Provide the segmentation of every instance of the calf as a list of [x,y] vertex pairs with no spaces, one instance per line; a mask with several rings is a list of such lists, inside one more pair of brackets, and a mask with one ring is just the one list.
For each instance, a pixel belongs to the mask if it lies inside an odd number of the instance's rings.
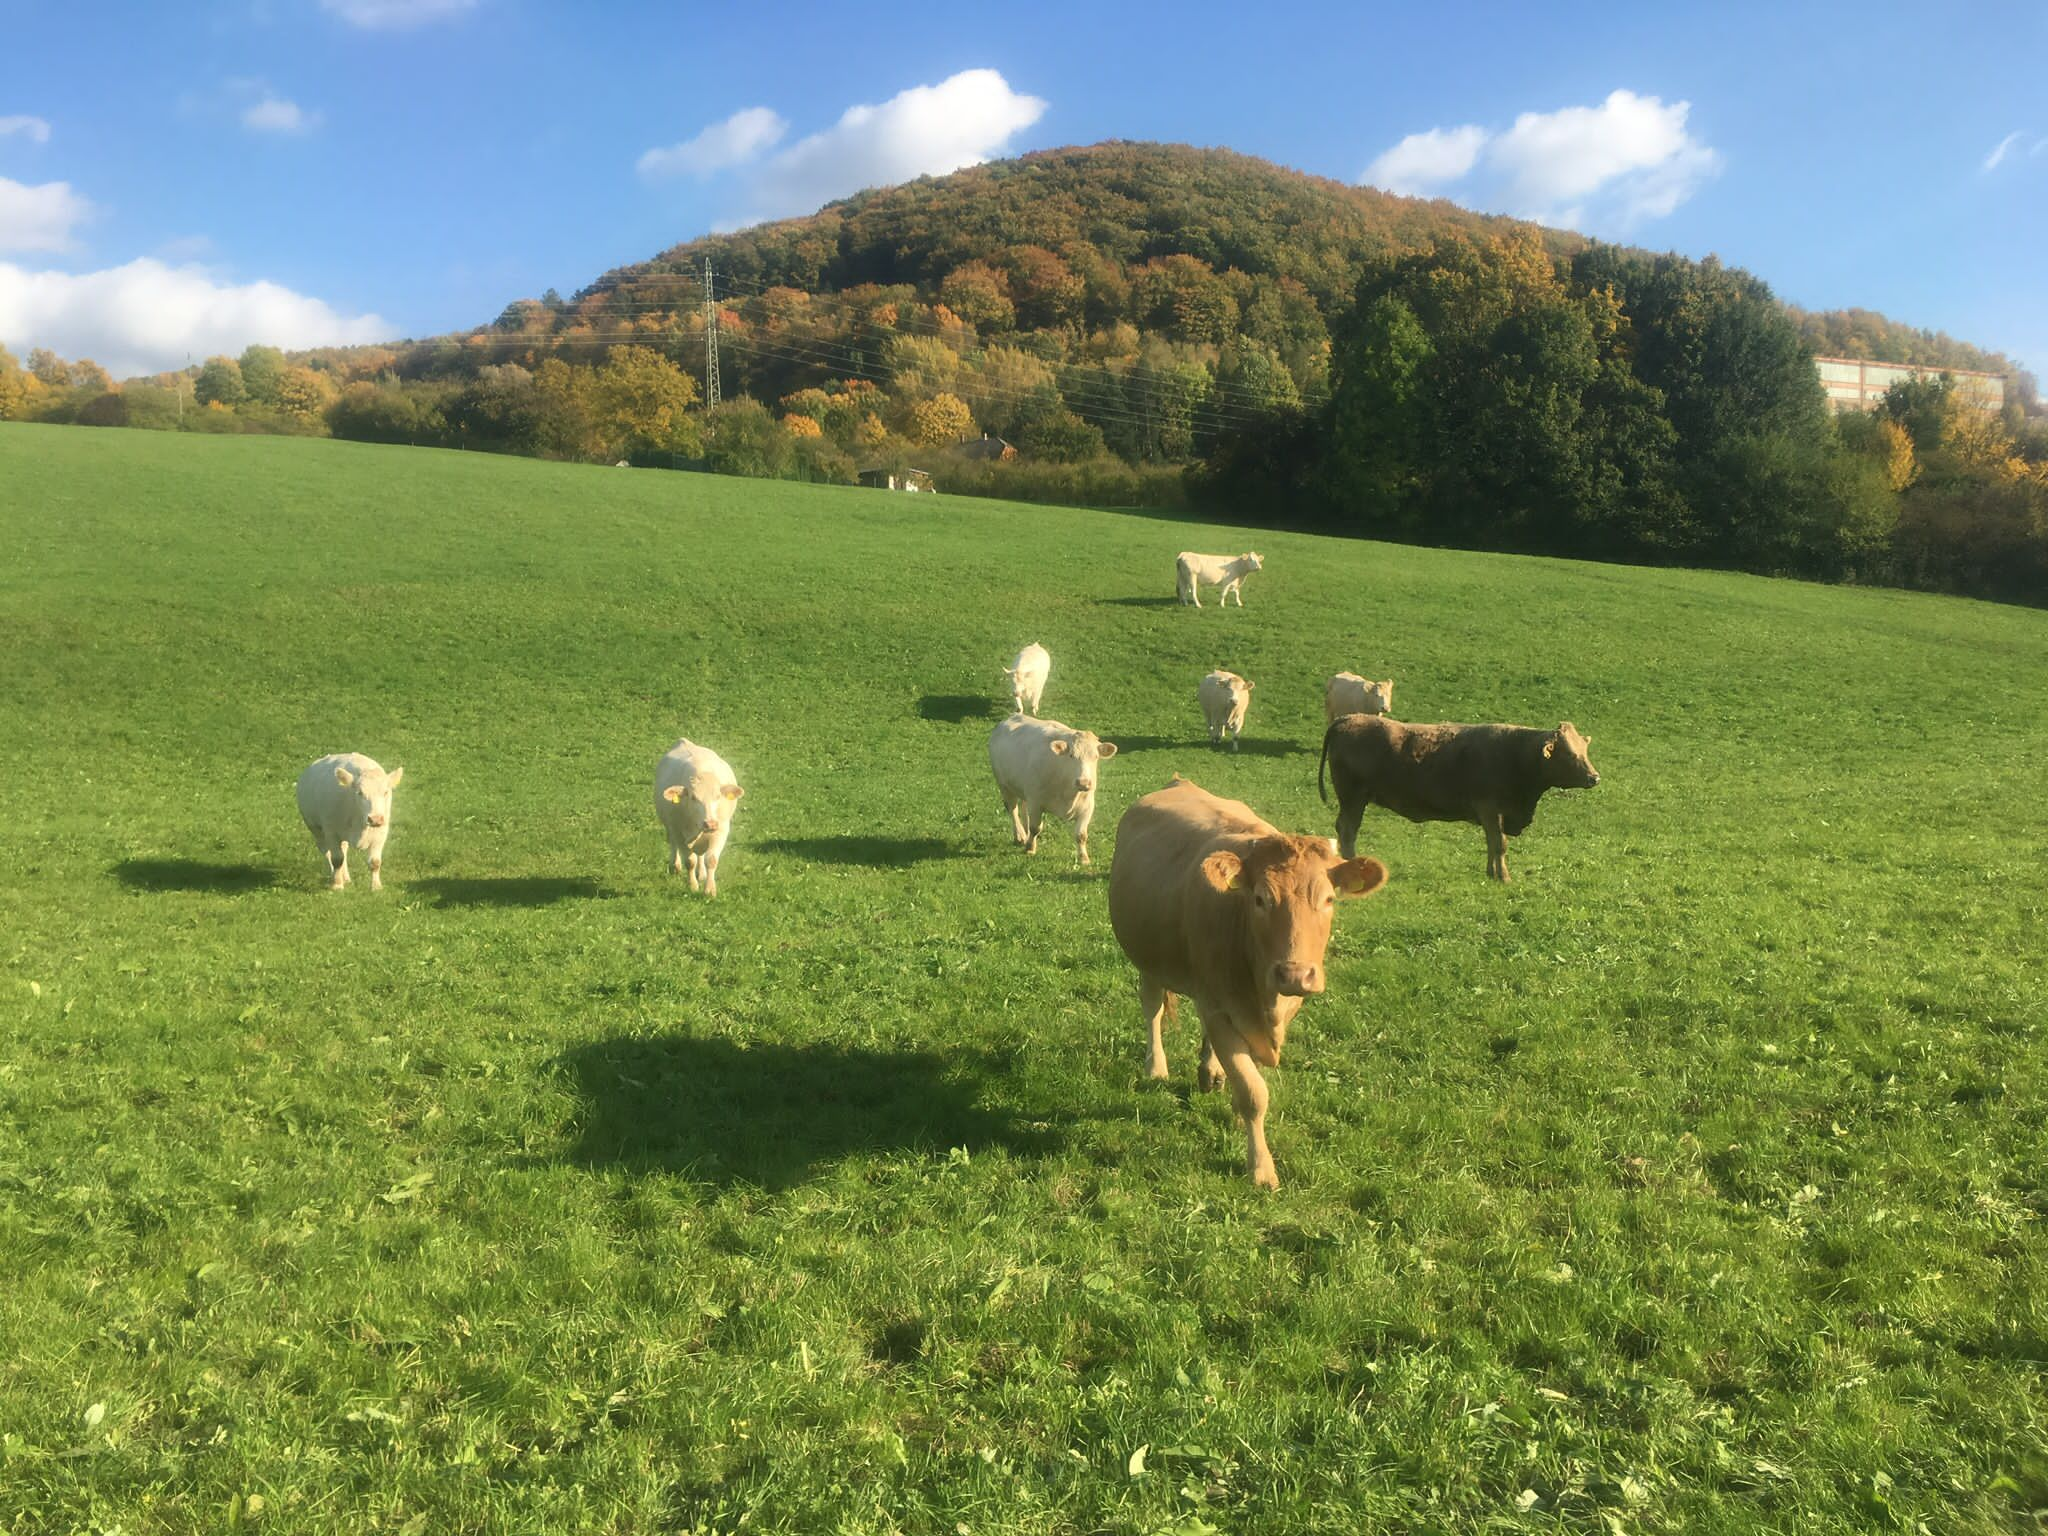
[[687,865],[689,888],[715,898],[717,891],[717,870],[731,831],[731,820],[743,792],[731,768],[717,753],[683,738],[658,761],[655,779],[655,809],[668,837],[670,872],[682,873]]
[[1034,854],[1044,813],[1073,822],[1080,865],[1089,865],[1087,834],[1094,813],[1099,764],[1115,756],[1118,748],[1087,731],[1076,731],[1056,721],[1042,721],[1015,714],[996,725],[989,742],[990,765],[1011,820],[1015,842]]
[[341,890],[350,883],[346,853],[352,845],[366,858],[372,891],[381,890],[382,853],[388,835],[394,791],[403,777],[403,767],[386,772],[375,761],[360,753],[325,755],[306,768],[297,781],[296,792],[300,814],[326,861],[332,890]]
[[1198,695],[1207,723],[1212,744],[1220,744],[1227,729],[1231,736],[1230,746],[1233,753],[1237,750],[1253,684],[1233,673],[1215,669],[1204,676],[1199,684]]
[[1376,803],[1413,821],[1445,820],[1474,822],[1487,833],[1489,876],[1506,883],[1505,839],[1525,831],[1545,790],[1592,787],[1600,781],[1587,756],[1589,742],[1567,721],[1554,731],[1511,725],[1405,724],[1356,713],[1334,720],[1325,732],[1318,787],[1325,804],[1324,764],[1338,794],[1337,836],[1343,851],[1351,853],[1365,807]]
[[1277,1189],[1278,1179],[1263,1132],[1268,1096],[1259,1066],[1278,1066],[1288,1027],[1304,998],[1325,990],[1324,959],[1337,900],[1370,895],[1387,881],[1386,867],[1375,858],[1339,858],[1329,839],[1283,834],[1238,801],[1223,800],[1178,777],[1167,788],[1137,800],[1120,820],[1108,891],[1113,933],[1138,974],[1141,1008],[1149,1033],[1149,1076],[1168,1076],[1161,1028],[1180,993],[1196,1001],[1204,1034],[1196,1087],[1211,1091],[1227,1081],[1246,1131],[1247,1169],[1256,1185]]
[[1050,654],[1039,644],[1034,642],[1023,648],[1005,673],[1011,680],[1014,712],[1037,715],[1050,668]]
[[1242,583],[1245,576],[1262,569],[1262,558],[1251,551],[1236,557],[1202,554],[1184,551],[1177,556],[1176,571],[1177,596],[1181,603],[1201,607],[1199,589],[1203,585],[1220,587],[1219,605],[1226,604],[1232,595],[1236,596],[1238,606],[1243,607]]
[[1390,711],[1394,685],[1391,679],[1373,682],[1347,671],[1335,674],[1326,682],[1325,701],[1326,723],[1350,713],[1382,715]]

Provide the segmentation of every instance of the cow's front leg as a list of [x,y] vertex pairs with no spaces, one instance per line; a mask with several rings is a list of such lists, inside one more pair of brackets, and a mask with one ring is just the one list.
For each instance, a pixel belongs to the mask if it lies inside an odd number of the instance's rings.
[[702,889],[702,855],[693,850],[688,853],[688,887],[693,893]]
[[1028,830],[1024,845],[1027,853],[1036,854],[1043,813],[1042,808],[1032,804],[1028,809]]
[[702,862],[704,894],[709,898],[715,898],[717,894],[716,872],[719,861],[719,853],[713,852],[703,856]]
[[1225,1083],[1225,1075],[1214,1048],[1205,1033],[1198,1061],[1195,1086],[1198,1092],[1206,1093],[1220,1091]]
[[369,855],[368,860],[370,875],[370,889],[374,892],[381,891],[382,887],[381,876],[381,849]]
[[1093,811],[1092,806],[1075,819],[1076,833],[1076,841],[1080,866],[1087,867],[1090,863],[1088,844],[1088,833],[1092,818]]
[[1006,810],[1010,818],[1013,831],[1013,842],[1020,846],[1025,844],[1029,837],[1026,827],[1022,809],[1022,802],[1006,792],[1004,796]]
[[1488,849],[1488,876],[1506,884],[1509,879],[1505,859],[1505,836],[1499,811],[1488,810],[1481,813],[1480,822],[1486,834]]
[[1200,599],[1200,583],[1198,579],[1190,587],[1192,605],[1198,608],[1203,606]]
[[1246,1129],[1247,1170],[1256,1186],[1277,1190],[1279,1183],[1264,1133],[1264,1122],[1269,1100],[1267,1086],[1245,1042],[1232,1031],[1225,1035],[1216,1053],[1232,1092],[1233,1103]]
[[1366,803],[1362,801],[1354,805],[1345,802],[1340,794],[1340,803],[1335,829],[1342,857],[1348,860],[1356,857],[1356,843]]
[[1168,994],[1165,988],[1141,975],[1140,990],[1141,1010],[1146,1019],[1149,1035],[1148,1076],[1155,1081],[1168,1078],[1168,1068],[1163,1041],[1163,1026],[1167,1011]]
[[351,882],[347,862],[348,842],[344,840],[339,842],[330,857],[330,864],[332,871],[331,889],[341,890]]

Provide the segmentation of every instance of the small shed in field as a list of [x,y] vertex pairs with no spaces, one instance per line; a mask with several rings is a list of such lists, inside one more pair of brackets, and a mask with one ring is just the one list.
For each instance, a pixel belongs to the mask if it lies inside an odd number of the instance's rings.
[[859,485],[896,491],[934,493],[936,488],[929,473],[920,469],[892,469],[884,467],[873,467],[858,471],[857,477]]

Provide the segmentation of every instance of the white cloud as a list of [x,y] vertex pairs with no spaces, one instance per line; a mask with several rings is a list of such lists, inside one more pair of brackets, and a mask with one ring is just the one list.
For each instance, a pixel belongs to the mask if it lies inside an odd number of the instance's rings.
[[73,229],[93,213],[93,205],[63,181],[29,186],[0,176],[0,251],[61,251],[71,248]]
[[324,302],[269,282],[228,284],[200,265],[173,267],[153,258],[140,258],[118,267],[80,274],[29,270],[0,261],[0,338],[15,351],[46,345],[66,358],[93,357],[118,378],[159,371],[218,353],[236,353],[256,341],[288,348],[366,343],[389,338],[391,327],[377,315],[343,315]]
[[36,144],[45,144],[50,140],[51,128],[47,121],[38,117],[18,114],[0,117],[0,137],[18,133],[25,135]]
[[1402,195],[1422,195],[1437,184],[1458,180],[1471,170],[1490,135],[1476,124],[1447,129],[1438,128],[1408,136],[1373,160],[1362,178],[1367,184]]
[[1616,89],[1599,106],[1520,114],[1509,129],[1493,134],[1475,124],[1412,135],[1375,160],[1365,179],[1395,192],[1460,182],[1477,170],[1476,180],[1460,189],[1460,200],[1548,223],[1624,228],[1670,214],[1721,168],[1720,154],[1693,137],[1687,128],[1690,102],[1665,103],[1657,97]]
[[405,30],[458,16],[474,8],[478,0],[321,0],[324,9],[352,25],[369,30]]
[[255,132],[291,135],[306,134],[319,124],[320,117],[317,112],[309,113],[290,100],[281,98],[266,92],[261,98],[244,109],[240,115],[244,126]]
[[880,104],[851,106],[831,128],[808,136],[766,161],[748,190],[749,218],[757,220],[810,212],[822,204],[869,187],[894,184],[923,175],[941,175],[980,162],[1004,151],[1010,139],[1045,114],[1047,101],[1013,91],[1002,75],[991,68],[962,71],[935,85],[913,87]]
[[636,165],[641,175],[651,178],[684,175],[701,178],[750,162],[782,139],[789,125],[780,115],[767,107],[750,107],[706,128],[690,139],[669,147],[645,151]]

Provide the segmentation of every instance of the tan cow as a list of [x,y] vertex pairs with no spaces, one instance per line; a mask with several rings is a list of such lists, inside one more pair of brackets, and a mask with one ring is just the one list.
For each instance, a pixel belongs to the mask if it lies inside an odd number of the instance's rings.
[[1357,713],[1382,716],[1390,711],[1394,686],[1393,680],[1371,681],[1347,671],[1335,674],[1327,680],[1325,698],[1326,724],[1346,714]]
[[1240,802],[1224,800],[1177,776],[1168,787],[1136,801],[1120,820],[1109,882],[1110,916],[1115,937],[1139,973],[1140,1000],[1150,1035],[1149,1076],[1160,1080],[1168,1075],[1161,1028],[1179,993],[1194,999],[1205,1035],[1196,1086],[1208,1091],[1230,1083],[1235,1106],[1246,1127],[1248,1173],[1261,1187],[1278,1188],[1278,1179],[1263,1132],[1268,1093],[1258,1066],[1278,1066],[1287,1028],[1305,997],[1325,990],[1324,958],[1337,900],[1369,895],[1386,883],[1387,869],[1377,858],[1340,859],[1329,839],[1280,833]]
[[1252,689],[1255,685],[1236,674],[1218,669],[1205,674],[1198,686],[1198,697],[1205,716],[1212,744],[1220,745],[1227,731],[1230,736],[1230,750],[1237,750]]

